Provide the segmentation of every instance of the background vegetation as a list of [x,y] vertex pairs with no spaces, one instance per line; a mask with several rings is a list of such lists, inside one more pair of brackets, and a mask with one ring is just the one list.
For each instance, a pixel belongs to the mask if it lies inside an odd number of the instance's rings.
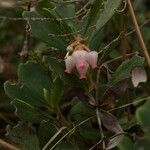
[[[71,150],[115,149],[126,150],[140,149],[149,150],[150,144],[150,82],[149,78],[150,74],[150,61],[149,57],[150,47],[150,4],[149,0],[139,0],[131,1],[134,9],[132,13],[132,7],[129,0],[53,0],[1,0],[0,3],[0,104],[0,150],[8,149],[17,150],[46,150],[50,149]],[[65,69],[64,58],[67,52],[66,47],[73,42],[75,37],[79,35],[84,39],[84,43],[92,50],[99,52],[98,64],[98,68],[94,70],[89,69],[87,75],[87,80],[80,80],[76,70],[70,76],[64,72]],[[139,35],[138,26],[134,17],[134,13],[139,25],[143,38]]]

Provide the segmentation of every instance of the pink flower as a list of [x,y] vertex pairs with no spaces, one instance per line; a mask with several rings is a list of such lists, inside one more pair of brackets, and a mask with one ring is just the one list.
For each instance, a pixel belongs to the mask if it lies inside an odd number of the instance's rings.
[[70,74],[75,66],[75,61],[73,57],[71,56],[67,56],[67,58],[65,60],[66,69],[65,72]]
[[70,73],[71,73],[74,67],[76,67],[76,68],[80,75],[80,79],[86,79],[86,74],[90,64],[93,69],[97,67],[97,65],[98,53],[95,51],[88,52],[84,50],[77,50],[78,51],[74,51],[72,54],[72,55],[66,57],[65,62],[66,68],[65,72]]
[[92,67],[94,70],[97,66],[98,53],[96,51],[92,51],[90,52],[89,52],[87,57],[87,61]]

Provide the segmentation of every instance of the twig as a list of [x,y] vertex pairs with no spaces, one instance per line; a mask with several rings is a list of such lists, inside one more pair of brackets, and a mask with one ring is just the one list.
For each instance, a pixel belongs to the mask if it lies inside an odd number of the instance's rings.
[[[25,36],[25,40],[24,41],[22,51],[18,54],[25,59],[25,57],[26,59],[29,53],[30,45],[30,26],[27,20],[26,23],[25,29],[26,31]],[[27,12],[28,10],[30,13],[31,7],[31,3],[32,5],[31,0],[28,2],[27,8]]]
[[[100,113],[98,107],[96,107],[96,114],[99,127],[101,138],[102,139],[104,139],[104,135],[103,131],[102,126],[100,115]],[[102,140],[103,144],[103,150],[105,150],[105,142],[106,141]]]
[[[109,47],[120,39],[121,33],[120,31],[120,34],[114,39],[103,48],[98,52],[100,53],[108,49],[109,49]],[[144,23],[140,25],[140,29],[141,28],[145,25],[150,22],[150,19],[148,19],[144,21]],[[125,34],[125,36],[129,36],[130,35],[136,31],[135,29],[134,29],[130,31]]]
[[100,144],[103,140],[104,139],[100,139],[96,144],[92,146],[89,150],[92,150]]
[[27,17],[21,18],[23,17],[16,17],[18,18],[14,17],[0,16],[0,19],[3,19],[15,21],[24,21],[28,20],[37,21],[63,21],[76,19],[80,16],[67,17],[65,18],[46,18],[42,17],[44,18],[40,17],[33,17],[29,18],[31,17]]
[[0,140],[0,145],[5,148],[9,150],[22,150],[12,145],[1,139]]
[[67,129],[67,127],[64,127],[60,128],[58,132],[55,134],[54,135],[47,143],[43,148],[42,150],[46,150],[50,144],[51,143],[55,140],[53,139],[57,139],[56,138],[63,130]]
[[145,56],[145,58],[147,62],[149,67],[150,67],[150,57],[145,44],[144,40],[139,27],[137,21],[133,8],[133,7],[130,0],[127,0],[130,14],[132,18],[133,23],[138,37],[138,39],[142,48],[143,52]]
[[143,98],[139,100],[135,101],[132,102],[124,105],[120,106],[119,107],[108,110],[108,112],[109,112],[120,109],[130,106],[134,104],[135,104],[145,101],[149,99],[150,101],[150,95],[149,97]]
[[[65,37],[73,35],[77,35],[78,34],[84,30],[84,28],[81,28],[81,29],[74,32],[72,32],[64,34],[57,34],[49,33],[48,36],[59,37]],[[93,25],[88,28],[90,29],[95,28],[97,26]]]
[[[113,62],[123,58],[123,56],[119,56],[115,58],[107,61],[102,64],[102,65],[107,64],[109,64]],[[133,52],[133,53],[126,54],[126,57],[129,57],[133,55],[137,54],[137,52]]]
[[119,10],[118,9],[116,10],[118,13],[122,13],[126,10],[127,6],[127,1],[125,0],[123,0],[122,4],[123,2],[123,8]]
[[81,12],[85,10],[88,5],[90,5],[91,1],[92,0],[89,0],[80,10],[76,12],[76,15],[80,14]]
[[49,149],[52,150],[63,140],[63,139],[73,132],[76,128],[80,126],[94,117],[96,117],[94,116],[96,115],[92,116],[79,123],[79,124],[74,127],[63,136]]

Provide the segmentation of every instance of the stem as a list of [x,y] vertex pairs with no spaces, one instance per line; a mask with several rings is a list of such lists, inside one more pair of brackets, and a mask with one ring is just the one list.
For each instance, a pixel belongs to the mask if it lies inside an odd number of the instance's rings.
[[5,148],[9,150],[20,150],[20,149],[12,145],[1,139],[0,140],[0,145]]
[[[26,61],[26,57],[27,58],[29,54],[27,53],[29,53],[30,45],[30,27],[28,23],[28,21],[26,21],[25,32],[25,39],[23,45],[22,51],[20,52],[20,56],[24,58]],[[30,0],[27,6],[27,11],[30,11],[31,9],[31,2]]]
[[64,127],[60,128],[58,132],[55,134],[53,135],[55,136],[52,136],[45,146],[44,146],[42,150],[46,150],[50,144],[54,141],[63,130],[67,129],[67,127]]
[[[96,107],[96,114],[99,127],[101,138],[102,139],[104,139],[104,135],[103,131],[102,126],[100,115],[100,113],[98,107]],[[106,141],[102,140],[103,150],[105,150],[105,142]]]
[[133,8],[133,7],[130,0],[127,0],[130,14],[135,28],[137,35],[138,39],[143,50],[143,52],[149,67],[150,67],[150,57],[145,44],[144,41],[144,40],[139,27],[137,21]]

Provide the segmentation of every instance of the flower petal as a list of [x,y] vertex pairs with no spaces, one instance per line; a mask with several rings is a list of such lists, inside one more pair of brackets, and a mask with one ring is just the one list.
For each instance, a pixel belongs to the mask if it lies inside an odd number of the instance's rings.
[[71,56],[67,56],[67,58],[65,60],[66,69],[65,72],[70,74],[75,66],[75,61],[73,57]]
[[89,65],[88,64],[86,61],[78,61],[76,64],[76,68],[80,75],[80,79],[86,79],[86,75],[88,68]]
[[96,51],[92,51],[88,53],[87,57],[86,61],[87,59],[87,62],[91,65],[93,69],[97,67],[97,65],[98,53]]
[[87,52],[84,50],[76,50],[78,51],[74,51],[72,55],[75,59],[76,61],[77,62],[81,60],[82,61],[86,61],[86,59],[88,52]]

